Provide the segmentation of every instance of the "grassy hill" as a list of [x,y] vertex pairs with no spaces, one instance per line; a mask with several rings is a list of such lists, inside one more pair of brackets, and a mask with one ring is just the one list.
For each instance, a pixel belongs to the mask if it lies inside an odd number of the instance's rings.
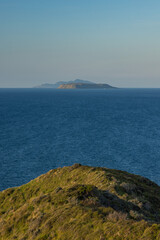
[[146,178],[121,171],[104,168],[82,166],[78,163],[70,167],[65,167],[52,170],[41,176],[22,186],[5,190],[0,193],[0,239],[6,240],[15,239],[24,240],[28,239],[41,240],[52,240],[56,239],[63,240],[103,240],[107,239],[112,240],[126,240],[124,239],[141,240],[160,239],[160,187]]

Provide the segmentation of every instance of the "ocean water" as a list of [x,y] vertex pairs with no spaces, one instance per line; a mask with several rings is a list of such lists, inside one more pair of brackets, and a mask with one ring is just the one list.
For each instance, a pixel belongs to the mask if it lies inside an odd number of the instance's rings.
[[160,185],[160,89],[123,89],[101,90],[82,90],[26,89],[0,89],[0,190],[26,183],[32,179],[54,168],[71,165],[75,163],[80,163],[85,165],[98,166],[123,170],[149,178]]

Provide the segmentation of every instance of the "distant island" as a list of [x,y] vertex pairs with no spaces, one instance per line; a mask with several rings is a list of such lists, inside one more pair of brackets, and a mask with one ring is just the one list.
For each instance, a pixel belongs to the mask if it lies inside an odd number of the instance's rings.
[[108,239],[121,240],[143,240],[160,239],[160,187],[153,182],[143,177],[122,171],[107,168],[83,166],[79,164],[75,164],[71,166],[51,170],[47,173],[42,175],[23,186],[11,188],[0,192],[0,239],[13,240],[13,239],[22,240],[32,239],[39,240],[77,240],[83,239],[94,240],[104,240]]
[[47,88],[70,89],[103,89],[116,88],[108,84],[96,83],[90,81],[78,79],[75,80],[66,82],[65,81],[61,81],[57,82],[54,84],[45,83],[35,87],[36,88]]
[[85,83],[73,83],[71,84],[63,84],[58,87],[60,89],[102,89],[115,88],[107,84],[99,84],[93,83],[89,84]]

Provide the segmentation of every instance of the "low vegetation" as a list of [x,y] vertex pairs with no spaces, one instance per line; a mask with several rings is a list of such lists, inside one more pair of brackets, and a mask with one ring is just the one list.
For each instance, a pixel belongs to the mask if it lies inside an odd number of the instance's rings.
[[20,187],[11,188],[0,192],[0,239],[5,240],[33,240],[73,240],[123,240],[127,239],[138,240],[160,240],[160,187],[146,178],[131,174],[121,171],[104,168],[82,166],[78,163],[70,167],[65,167],[52,170],[45,174]]

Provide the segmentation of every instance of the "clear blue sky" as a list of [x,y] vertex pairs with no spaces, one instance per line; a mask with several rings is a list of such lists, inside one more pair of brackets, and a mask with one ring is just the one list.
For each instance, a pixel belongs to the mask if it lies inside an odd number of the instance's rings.
[[160,87],[160,0],[44,0],[0,0],[0,87],[31,87],[43,83],[52,83],[62,80],[72,80],[78,78],[111,84],[120,87]]

